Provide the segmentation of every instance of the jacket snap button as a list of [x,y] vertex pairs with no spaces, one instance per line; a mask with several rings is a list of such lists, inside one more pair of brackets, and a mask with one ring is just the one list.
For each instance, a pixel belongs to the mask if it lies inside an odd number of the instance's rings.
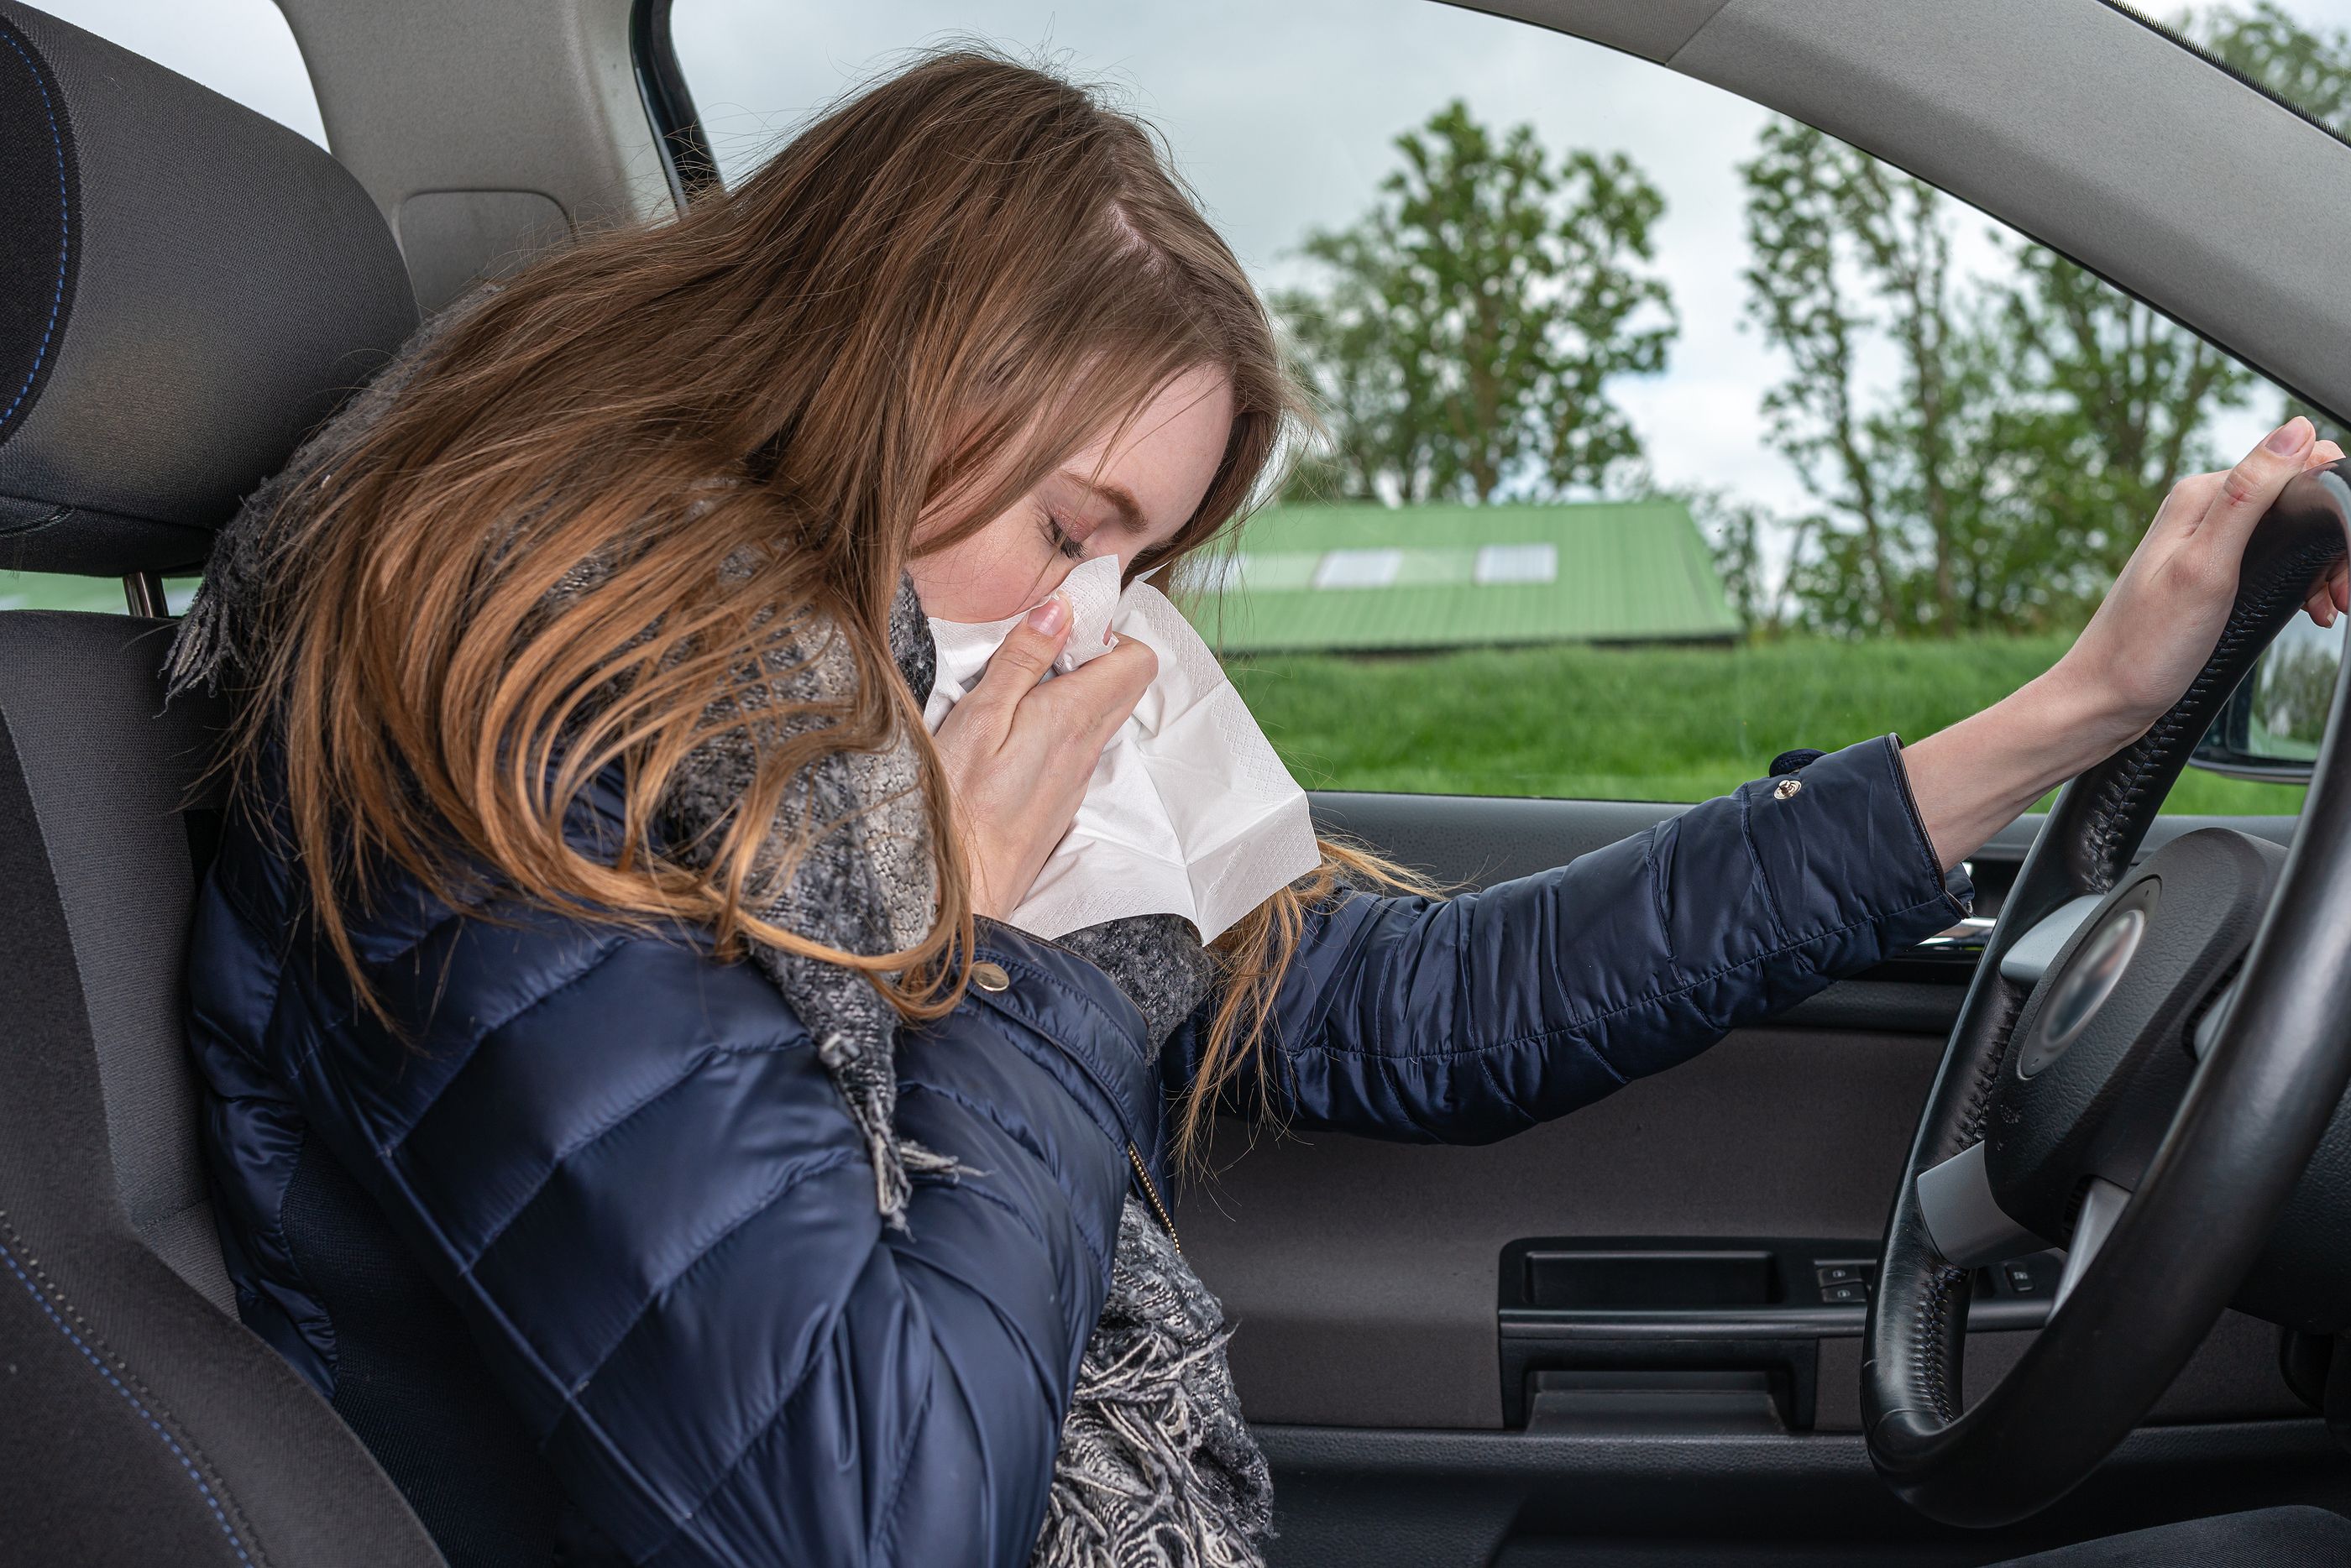
[[1773,793],[1775,798],[1784,801],[1792,798],[1803,788],[1800,780],[1792,777],[1782,780],[1775,787]]
[[1008,972],[1002,966],[991,961],[983,961],[972,964],[970,971],[970,981],[981,990],[993,993],[1002,992],[1008,989],[1010,979]]

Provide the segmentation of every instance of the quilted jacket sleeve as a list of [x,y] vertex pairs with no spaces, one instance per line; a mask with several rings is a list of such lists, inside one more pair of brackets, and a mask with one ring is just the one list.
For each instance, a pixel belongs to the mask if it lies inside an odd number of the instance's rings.
[[451,920],[376,971],[398,1016],[428,1017],[409,982],[440,992],[413,1049],[356,1021],[303,1064],[302,1102],[466,1314],[487,1363],[575,1501],[630,1562],[660,1565],[1027,1563],[1044,1510],[1063,1412],[1105,1290],[1128,1168],[1126,1106],[1150,1092],[1141,1020],[1100,977],[1074,998],[1012,947],[996,955],[1020,975],[1000,1003],[969,1006],[899,1043],[900,1132],[962,1162],[956,1177],[918,1174],[903,1231],[882,1223],[864,1148],[811,1042],[764,980],[668,944],[522,914],[512,923]]
[[[1350,895],[1312,917],[1277,997],[1272,1071],[1278,1103],[1291,1123],[1413,1141],[1489,1142],[1560,1116],[1698,1054],[1731,1028],[1763,1018],[1959,919],[1972,890],[1940,869],[1911,802],[1896,741],[1888,736],[1827,755],[1805,766],[1794,789],[1761,780],[1559,868],[1449,899]],[[1170,1078],[1188,1078],[1197,1041],[1189,1028],[1170,1046]]]

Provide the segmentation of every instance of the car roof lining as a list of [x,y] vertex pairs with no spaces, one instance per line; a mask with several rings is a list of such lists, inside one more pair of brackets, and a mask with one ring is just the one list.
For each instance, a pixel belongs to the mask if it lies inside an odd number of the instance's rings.
[[[1638,55],[1813,125],[1896,165],[2093,270],[2324,410],[2351,410],[2351,362],[2335,349],[2351,337],[2351,299],[2333,288],[2330,258],[2351,254],[2351,146],[2106,0],[1987,0],[1976,5],[1827,5],[1813,0],[1475,0],[1474,7]],[[632,0],[412,0],[401,6],[351,6],[336,0],[278,0],[308,63],[330,142],[400,232],[404,203],[423,192],[538,192],[574,227],[664,211],[671,195],[630,52]],[[515,247],[527,239],[446,223],[402,236],[414,271],[449,276],[470,269],[469,258],[418,254],[424,246]]]

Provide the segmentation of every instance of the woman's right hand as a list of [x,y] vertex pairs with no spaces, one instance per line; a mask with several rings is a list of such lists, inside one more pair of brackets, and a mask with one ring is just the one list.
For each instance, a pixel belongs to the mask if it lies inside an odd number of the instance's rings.
[[957,830],[970,870],[975,913],[1002,919],[1024,899],[1051,851],[1071,825],[1102,749],[1132,712],[1156,673],[1156,657],[1146,645],[1130,637],[1103,655],[1047,682],[1042,679],[1070,635],[1071,607],[1059,593],[1030,611],[992,658],[977,685],[953,707],[934,737],[954,796]]

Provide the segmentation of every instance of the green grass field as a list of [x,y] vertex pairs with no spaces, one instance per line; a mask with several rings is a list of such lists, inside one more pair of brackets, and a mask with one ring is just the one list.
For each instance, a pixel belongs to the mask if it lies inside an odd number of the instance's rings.
[[[1233,661],[1235,680],[1250,708],[1301,783],[1311,788],[1682,801],[1708,798],[1764,774],[1777,753],[1798,745],[1833,749],[1889,730],[1917,740],[1991,703],[2047,668],[2067,646],[2065,638],[1854,643],[1803,639],[1740,647],[1610,648],[1563,646],[1379,657],[1268,655]],[[2300,810],[2300,788],[2241,782],[2189,769],[2165,809],[2198,813],[2289,814]]]
[[120,579],[74,576],[0,571],[0,610],[22,608],[81,610],[120,614],[126,607],[125,593]]

